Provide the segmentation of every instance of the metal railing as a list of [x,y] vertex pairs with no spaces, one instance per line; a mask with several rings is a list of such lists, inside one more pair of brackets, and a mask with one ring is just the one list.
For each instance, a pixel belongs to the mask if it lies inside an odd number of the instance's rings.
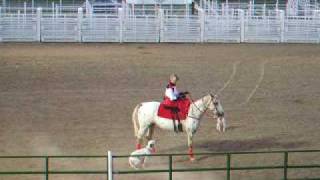
[[[49,180],[50,175],[78,174],[82,175],[87,174],[97,174],[104,175],[108,176],[108,180],[113,180],[113,175],[128,174],[136,174],[159,173],[168,173],[168,179],[171,180],[173,179],[173,173],[182,172],[197,172],[220,171],[225,171],[227,180],[232,180],[232,172],[236,171],[253,170],[251,171],[264,170],[282,170],[282,179],[287,180],[293,180],[296,178],[290,178],[288,175],[289,170],[296,169],[311,169],[320,168],[320,162],[316,164],[307,164],[303,162],[305,164],[294,164],[290,163],[290,158],[293,154],[320,153],[320,150],[297,150],[293,151],[270,151],[248,152],[232,152],[210,153],[198,153],[194,155],[199,156],[220,156],[225,157],[225,167],[210,167],[188,168],[174,168],[174,162],[173,157],[182,156],[188,156],[188,154],[159,154],[147,155],[153,157],[164,157],[168,158],[167,168],[158,169],[138,170],[124,170],[114,169],[113,163],[116,159],[123,158],[127,158],[131,155],[113,155],[109,150],[108,155],[96,156],[0,156],[0,160],[7,159],[43,159],[43,170],[37,171],[23,171],[19,170],[15,171],[0,171],[0,177],[6,175],[43,175],[46,180]],[[100,158],[105,159],[106,163],[106,170],[51,170],[49,165],[51,160],[56,159],[61,159],[61,158],[65,159],[94,158]],[[234,156],[239,155],[252,155],[261,156],[263,154],[273,154],[282,156],[281,165],[238,166],[234,166],[232,160]],[[320,177],[302,177],[309,179],[319,179]],[[263,162],[259,162],[259,164],[263,164]]]
[[49,175],[54,175],[54,174],[58,175],[69,174],[75,175],[80,174],[108,174],[108,170],[56,170],[51,170],[49,165],[51,160],[56,159],[73,159],[77,159],[82,158],[80,159],[87,158],[85,159],[91,158],[89,159],[96,158],[103,158],[107,160],[107,155],[102,156],[104,155],[98,156],[100,155],[96,156],[0,156],[0,160],[7,159],[11,159],[9,160],[16,159],[39,159],[43,160],[43,170],[26,170],[6,171],[0,171],[0,178],[1,180],[1,176],[8,175],[43,175],[45,178],[45,180],[49,180]]
[[142,15],[129,14],[123,9],[119,10],[118,14],[113,15],[95,14],[90,14],[79,8],[77,13],[73,13],[47,12],[40,8],[36,9],[36,13],[28,13],[28,11],[24,11],[16,13],[9,13],[5,11],[0,6],[0,42],[121,42],[151,42],[155,43],[164,42],[196,42],[201,43],[205,42],[270,43],[320,43],[320,11],[314,11],[312,16],[287,16],[283,10],[266,12],[259,16],[252,14],[248,11],[239,10],[221,11],[206,11],[200,9],[197,15],[172,15],[159,8],[156,14]]

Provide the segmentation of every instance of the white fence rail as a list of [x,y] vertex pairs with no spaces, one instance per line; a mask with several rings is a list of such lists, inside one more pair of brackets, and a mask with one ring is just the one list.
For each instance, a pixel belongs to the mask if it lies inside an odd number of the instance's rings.
[[107,42],[194,42],[228,42],[239,43],[243,42],[254,43],[320,43],[320,12],[310,13],[313,16],[291,16],[285,15],[285,11],[279,10],[260,16],[250,14],[248,11],[240,10],[233,10],[229,12],[219,13],[209,13],[200,9],[197,15],[174,15],[166,14],[163,10],[159,10],[156,14],[150,15],[137,15],[127,14],[120,9],[117,15],[83,14],[82,8],[79,8],[78,13],[44,13],[41,8],[37,9],[36,13],[12,13],[2,12],[0,6],[0,42]]

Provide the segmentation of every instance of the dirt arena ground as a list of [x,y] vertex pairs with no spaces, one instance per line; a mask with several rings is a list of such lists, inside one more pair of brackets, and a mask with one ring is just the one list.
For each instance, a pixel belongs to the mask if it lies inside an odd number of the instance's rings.
[[[212,92],[222,90],[220,97],[225,109],[229,127],[224,135],[215,130],[215,122],[206,115],[203,120],[195,138],[195,152],[249,151],[303,149],[320,149],[320,45],[236,44],[0,44],[0,155],[97,155],[106,154],[107,150],[111,150],[116,154],[127,154],[134,150],[135,142],[131,120],[131,114],[135,104],[145,101],[161,101],[169,73],[175,72],[180,75],[179,89],[189,91],[195,99]],[[186,136],[156,129],[157,153],[186,153]],[[197,162],[189,163],[186,157],[175,158],[175,167],[202,167],[225,166],[224,157],[210,157],[197,157]],[[233,165],[273,165],[282,163],[281,155],[273,156],[240,156],[234,158]],[[232,179],[267,179],[281,179],[282,171],[232,171]],[[105,159],[82,162],[51,162],[52,169],[105,168]],[[208,173],[174,173],[175,179],[223,179],[226,172]],[[33,160],[28,163],[17,160],[6,162],[2,160],[0,170],[15,169],[20,165],[25,169],[38,169],[43,167]],[[320,163],[319,153],[304,156],[298,155],[290,159],[289,163]],[[289,170],[289,177],[320,177],[319,169],[298,171]],[[162,179],[167,179],[168,175],[165,173],[156,175],[116,176],[117,179]],[[53,175],[51,179],[105,179],[105,176],[65,176]],[[148,168],[167,167],[165,160],[155,158],[149,161]],[[124,158],[115,164],[118,169],[129,169]],[[0,176],[0,179],[19,179],[19,176]],[[30,179],[40,179],[43,177],[31,176]]]

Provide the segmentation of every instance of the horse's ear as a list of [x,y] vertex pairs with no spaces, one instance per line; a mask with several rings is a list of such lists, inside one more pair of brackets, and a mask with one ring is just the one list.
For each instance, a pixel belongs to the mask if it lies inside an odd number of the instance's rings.
[[218,94],[212,93],[211,92],[209,93],[212,98],[218,98]]

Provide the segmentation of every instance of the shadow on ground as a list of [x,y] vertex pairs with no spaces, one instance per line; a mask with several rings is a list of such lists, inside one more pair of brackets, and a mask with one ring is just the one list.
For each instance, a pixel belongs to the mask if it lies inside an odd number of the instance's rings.
[[[197,152],[218,152],[239,151],[255,151],[271,149],[296,149],[301,147],[305,147],[309,144],[308,143],[303,141],[281,142],[281,141],[274,137],[267,137],[263,138],[255,139],[238,140],[234,140],[212,141],[208,140],[204,141],[201,141],[195,144],[195,148]],[[185,146],[180,146],[173,148],[164,150],[165,153],[180,152],[181,152],[185,151],[187,147]]]

